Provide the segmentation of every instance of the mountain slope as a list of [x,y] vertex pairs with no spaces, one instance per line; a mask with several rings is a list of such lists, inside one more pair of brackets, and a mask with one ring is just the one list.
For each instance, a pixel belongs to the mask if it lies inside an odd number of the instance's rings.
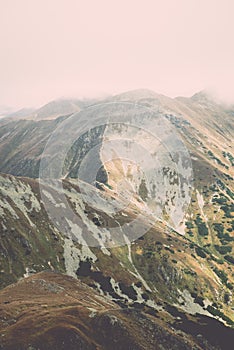
[[81,100],[77,99],[67,99],[63,98],[56,100],[54,100],[38,108],[25,108],[9,113],[5,114],[6,118],[12,120],[38,120],[36,121],[43,120],[52,120],[62,116],[70,115],[81,110],[81,109],[90,104],[94,103],[94,100],[88,99]]
[[[206,248],[169,229],[162,223],[155,223],[144,236],[140,237],[131,243],[125,234],[122,238],[127,244],[111,248],[114,242],[114,234],[109,248],[104,246],[105,238],[110,230],[131,222],[139,210],[136,206],[131,204],[123,210],[115,214],[108,214],[86,204],[80,188],[84,184],[73,181],[64,180],[63,185],[68,204],[75,215],[75,221],[67,218],[67,232],[59,232],[54,222],[50,219],[41,199],[38,180],[23,178],[14,178],[13,176],[1,175],[1,183],[0,198],[2,220],[0,229],[1,239],[0,245],[1,285],[3,287],[30,273],[42,271],[46,269],[63,271],[72,276],[78,276],[85,282],[91,285],[111,299],[126,305],[143,304],[158,309],[158,302],[163,307],[168,304],[177,305],[182,309],[192,314],[199,313],[220,318],[229,325],[233,325],[232,316],[232,287],[233,279],[231,262],[224,260],[220,261],[217,257]],[[52,203],[57,203],[55,208],[60,214],[62,224],[63,220],[62,208],[54,188],[46,186],[41,189]],[[110,194],[101,191],[102,195],[111,201]],[[90,247],[90,242],[96,242],[94,246]],[[146,217],[139,220],[150,220]]]
[[[156,345],[143,344],[137,339],[138,321],[142,316],[140,310],[157,317],[153,322],[167,330],[171,320],[175,329],[185,330],[190,340],[183,341],[183,346],[188,343],[206,349],[218,348],[226,349],[228,343],[219,343],[224,325],[233,327],[234,200],[233,127],[233,109],[215,102],[202,93],[192,97],[171,99],[147,90],[140,90],[119,95],[74,114],[71,119],[67,115],[53,120],[30,121],[32,120],[4,121],[0,129],[0,171],[25,177],[16,177],[4,174],[0,174],[0,211],[2,219],[0,223],[0,260],[1,288],[5,287],[21,278],[45,270],[57,271],[81,280],[123,310],[130,307],[139,312],[131,325],[129,342],[149,348]],[[61,173],[51,171],[55,177],[46,182],[46,176],[63,154],[61,148],[65,140],[72,141],[65,157]],[[217,325],[217,339],[212,344],[212,336],[198,344],[193,335],[202,334],[204,338]],[[89,126],[73,140],[72,130],[78,130],[85,120]],[[180,163],[176,153],[178,149],[187,156]],[[38,179],[40,166],[45,169],[44,178]],[[54,144],[50,150],[47,143],[52,135]],[[64,124],[70,126],[71,134],[64,132]],[[175,225],[172,219],[174,212],[180,221]],[[85,338],[88,346],[94,346],[96,339],[91,342]],[[48,283],[54,274],[43,277]],[[27,284],[23,281],[25,293],[31,293],[31,289],[27,292]],[[166,126],[158,132],[157,125]],[[108,115],[107,123],[103,123],[103,118]],[[120,110],[123,119],[117,118]],[[201,323],[208,325],[202,328]]]
[[[234,332],[214,322],[206,323],[206,319],[196,319],[187,320],[187,334],[180,329],[177,325],[173,325],[172,317],[168,324],[161,321],[156,312],[150,312],[150,309],[138,310],[133,308],[127,309],[122,309],[117,305],[98,294],[84,284],[70,277],[53,273],[39,273],[18,282],[0,292],[1,321],[0,326],[1,333],[0,348],[8,350],[13,349],[35,349],[42,348],[46,350],[55,349],[76,349],[91,350],[98,349],[102,350],[115,349],[131,349],[138,350],[142,349],[185,350],[194,349],[198,350],[205,349],[209,350],[224,349],[223,336],[228,344],[232,345]],[[202,332],[199,337],[196,336],[198,331]],[[217,332],[212,334],[211,328]],[[203,322],[202,328],[199,322]],[[197,330],[193,328],[196,324]]]

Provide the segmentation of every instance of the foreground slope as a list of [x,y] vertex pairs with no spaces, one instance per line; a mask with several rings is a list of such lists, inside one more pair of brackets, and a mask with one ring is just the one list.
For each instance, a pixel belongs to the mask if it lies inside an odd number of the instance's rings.
[[79,281],[67,276],[54,273],[38,273],[0,291],[0,306],[1,310],[0,323],[0,348],[8,350],[13,349],[23,350],[28,349],[41,349],[45,350],[56,349],[109,350],[110,348],[118,350],[125,349],[144,350],[142,349],[167,350],[171,349],[186,350],[192,349],[200,350],[225,349],[224,337],[227,344],[232,345],[234,332],[215,322],[209,324],[206,319],[188,319],[184,325],[187,335],[171,316],[167,323],[161,320],[157,313],[147,308],[140,310],[132,308],[121,308],[116,304],[101,296],[92,289]]

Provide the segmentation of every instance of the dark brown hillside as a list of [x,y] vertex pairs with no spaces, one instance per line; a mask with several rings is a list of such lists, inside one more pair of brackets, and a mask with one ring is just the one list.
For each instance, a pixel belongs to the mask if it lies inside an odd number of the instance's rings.
[[219,346],[213,346],[202,337],[191,336],[173,328],[160,320],[155,313],[150,314],[133,308],[129,309],[121,309],[118,305],[99,295],[92,289],[79,281],[67,276],[55,273],[39,273],[23,280],[2,290],[0,294],[0,348],[6,350],[40,350],[61,349],[78,350],[107,350],[111,348],[115,350],[140,350],[147,349],[151,350],[163,349],[186,350],[219,349]]

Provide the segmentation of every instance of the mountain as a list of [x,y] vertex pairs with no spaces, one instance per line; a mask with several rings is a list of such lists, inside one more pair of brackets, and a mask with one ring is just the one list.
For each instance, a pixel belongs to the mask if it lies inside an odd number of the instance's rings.
[[79,111],[86,106],[95,102],[95,100],[89,99],[80,100],[78,99],[57,99],[59,100],[54,100],[44,105],[37,109],[35,108],[23,108],[17,111],[7,113],[7,118],[11,118],[11,120],[22,120],[20,119],[29,120],[34,120],[38,121],[43,120],[52,120],[62,116],[70,115],[74,113]]
[[[93,293],[102,295],[104,301],[121,310],[119,317],[120,326],[113,330],[113,337],[124,339],[125,345],[116,344],[116,349],[125,348],[141,349],[170,348],[219,349],[226,349],[233,335],[233,276],[234,207],[233,162],[234,110],[200,94],[191,98],[171,98],[146,90],[137,90],[112,97],[96,104],[83,106],[82,110],[72,115],[49,120],[18,120],[4,121],[0,128],[0,207],[2,219],[0,223],[0,245],[1,287],[4,298],[2,306],[5,313],[17,313],[18,306],[4,301],[10,290],[14,301],[21,286],[26,300],[20,295],[18,300],[25,302],[22,312],[27,319],[33,316],[26,308],[28,298],[36,293],[30,284],[46,286],[55,283],[64,289],[69,288],[82,294],[78,285],[80,281],[89,287],[90,298],[94,298]],[[109,335],[101,333],[107,319],[98,330],[103,339],[97,338],[97,333],[87,313],[79,314],[80,322],[79,326],[70,318],[63,322],[60,346],[56,343],[57,328],[64,311],[50,304],[46,309],[46,317],[53,317],[54,331],[40,328],[35,336],[27,335],[22,346],[38,347],[39,341],[45,339],[44,331],[49,332],[51,343],[48,348],[61,347],[62,341],[80,341],[84,349],[108,348]],[[16,317],[11,315],[11,321],[5,323],[3,348],[13,348],[19,324]],[[141,326],[152,335],[152,342],[145,343],[139,340]],[[46,305],[49,291],[47,290],[38,296]],[[72,307],[69,300],[64,309]],[[58,272],[44,274],[44,270]],[[88,303],[85,308],[93,308]],[[128,326],[125,319],[131,320]],[[162,336],[167,340],[161,343]],[[21,279],[19,284],[11,285]],[[46,282],[36,282],[41,279]]]
[[13,112],[13,108],[12,108],[8,106],[0,105],[0,118],[4,118],[5,117],[9,114]]
[[38,120],[47,119],[54,119],[58,117],[59,116],[71,114],[80,110],[80,105],[82,105],[82,102],[78,100],[73,100],[59,99],[61,100],[57,100],[50,102],[44,106],[38,109],[34,114],[34,119]]
[[[112,99],[104,100],[103,103],[113,103],[117,101],[130,102],[138,103],[162,114],[174,125],[176,129],[181,135],[189,150],[195,153],[199,153],[199,157],[205,158],[209,163],[212,159],[215,167],[216,163],[221,170],[225,170],[225,166],[229,167],[229,172],[233,173],[233,168],[228,157],[222,155],[233,151],[232,143],[234,130],[234,124],[233,117],[234,109],[214,103],[210,106],[196,102],[193,97],[191,99],[185,98],[172,99],[152,92],[138,90],[113,97]],[[8,172],[15,175],[32,176],[31,165],[29,169],[25,168],[25,163],[34,162],[35,159],[41,155],[47,141],[53,130],[67,117],[65,117],[52,121],[6,121],[2,125],[0,138],[2,138],[0,144],[2,157],[5,161],[1,162],[0,169],[3,172]],[[39,141],[41,145],[38,150],[34,150]],[[208,153],[209,151],[214,153],[213,159]],[[34,176],[38,176],[38,169],[37,173],[33,170]],[[13,142],[15,147],[10,147]],[[49,118],[53,119],[53,113]],[[26,139],[31,137],[31,141]],[[79,118],[79,112],[76,117]],[[33,168],[37,167],[36,163]]]
[[22,109],[15,111],[14,112],[7,115],[8,118],[17,119],[22,119],[26,118],[27,120],[32,114],[33,116],[33,114],[35,110],[34,108],[22,108]]

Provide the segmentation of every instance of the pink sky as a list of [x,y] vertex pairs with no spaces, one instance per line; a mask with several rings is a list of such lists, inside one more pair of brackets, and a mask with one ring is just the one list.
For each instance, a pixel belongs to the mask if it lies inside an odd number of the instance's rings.
[[109,93],[115,93],[138,88],[147,88],[171,96],[183,95],[188,96],[204,88],[212,87],[223,96],[234,101],[233,85],[234,77],[234,0],[228,0],[125,0],[0,0],[0,105],[9,105],[18,107],[43,104],[49,100],[63,96],[91,96]]

